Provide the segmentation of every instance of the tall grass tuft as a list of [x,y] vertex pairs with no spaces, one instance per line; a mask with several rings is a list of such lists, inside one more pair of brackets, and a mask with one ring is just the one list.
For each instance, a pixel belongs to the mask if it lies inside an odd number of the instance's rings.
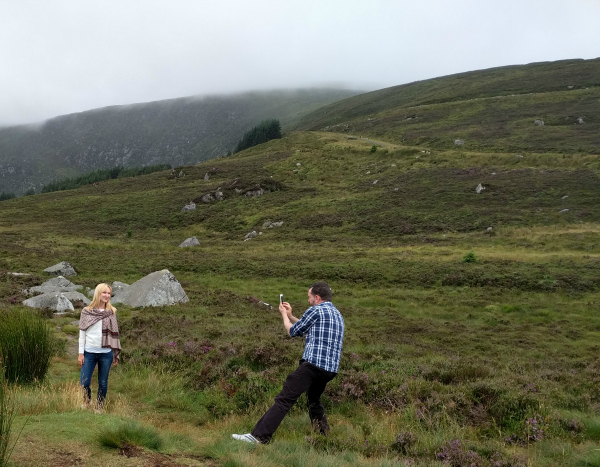
[[163,441],[158,433],[154,428],[143,426],[131,421],[122,424],[116,427],[105,427],[99,432],[98,439],[101,445],[109,448],[118,449],[126,449],[132,446],[144,447],[156,451],[163,445]]
[[25,384],[43,380],[47,372],[54,350],[53,340],[49,329],[44,320],[40,315],[24,310],[10,310],[0,312],[0,355],[5,368],[4,373],[6,380],[10,382],[16,382]]
[[14,416],[14,406],[11,402],[7,384],[4,375],[3,367],[0,364],[0,467],[3,467],[7,465],[11,452],[9,449],[9,445],[11,434],[12,424]]

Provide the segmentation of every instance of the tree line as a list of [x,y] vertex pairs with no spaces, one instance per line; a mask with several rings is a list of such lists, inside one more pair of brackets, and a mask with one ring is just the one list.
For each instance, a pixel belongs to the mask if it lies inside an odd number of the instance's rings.
[[42,187],[41,193],[68,190],[95,183],[112,179],[138,176],[148,174],[159,171],[170,169],[172,165],[166,164],[158,164],[141,167],[126,168],[119,166],[108,169],[99,169],[89,173],[76,177],[63,179],[63,180],[52,182]]
[[264,143],[273,139],[278,139],[282,137],[280,122],[276,119],[269,119],[263,121],[245,133],[241,140],[239,142],[234,152],[239,152],[245,149]]

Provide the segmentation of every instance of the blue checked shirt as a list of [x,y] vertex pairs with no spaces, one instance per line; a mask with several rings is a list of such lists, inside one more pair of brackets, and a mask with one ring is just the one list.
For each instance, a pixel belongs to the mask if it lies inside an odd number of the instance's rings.
[[323,302],[318,305],[310,307],[298,321],[290,328],[289,333],[291,337],[306,335],[305,349],[302,358],[308,362],[326,371],[337,373],[341,356],[344,333],[344,320],[340,313],[331,302]]

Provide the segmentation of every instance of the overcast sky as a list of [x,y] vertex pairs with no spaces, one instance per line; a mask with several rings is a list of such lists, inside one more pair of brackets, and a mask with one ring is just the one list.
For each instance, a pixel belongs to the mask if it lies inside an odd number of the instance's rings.
[[111,105],[143,102],[193,95],[212,95],[252,90],[309,87],[326,85],[371,90],[454,73],[507,65],[575,58],[596,58],[600,56],[600,0],[188,0],[0,0],[0,125],[35,122],[55,116]]

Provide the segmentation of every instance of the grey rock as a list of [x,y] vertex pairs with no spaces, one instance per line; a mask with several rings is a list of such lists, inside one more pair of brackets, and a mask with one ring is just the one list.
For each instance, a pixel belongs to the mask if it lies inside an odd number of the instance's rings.
[[296,174],[300,171],[298,169],[294,169],[293,172],[294,173]]
[[579,117],[577,120],[577,124],[584,124],[584,121],[582,117]]
[[515,158],[522,158],[525,156],[518,154],[517,155],[516,153]]
[[224,196],[222,192],[220,191],[216,191],[215,193],[215,197],[218,201],[222,201]]
[[372,185],[376,185],[378,182],[378,180],[374,180],[372,183]]
[[265,190],[262,188],[258,189],[260,190],[251,190],[246,192],[245,195],[247,197],[253,197],[260,196],[265,193]]
[[211,180],[210,179],[209,173],[206,173],[204,176],[204,180],[207,181]]
[[188,238],[178,246],[182,248],[185,247],[190,247],[200,245],[200,243],[197,238],[197,237],[193,236],[195,237]]
[[27,273],[11,272],[7,272],[7,275],[10,275],[18,277],[25,276],[31,276],[31,274]]
[[455,145],[457,146],[464,145],[464,141],[459,139],[456,139],[454,142]]
[[112,296],[114,296],[123,291],[130,285],[119,281],[115,281],[111,284],[112,292]]
[[[281,227],[284,223],[284,221],[280,221],[276,222],[272,222],[269,226],[268,228],[274,228]],[[264,226],[263,227],[264,229]]]
[[62,276],[58,276],[58,277],[50,279],[41,284],[42,285],[32,287],[23,291],[27,294],[40,293],[49,293],[62,292],[75,291],[80,289],[83,287],[81,285],[77,285]]
[[395,188],[394,189],[395,192],[399,191],[399,188],[397,187]]
[[298,162],[297,164],[296,162],[296,166],[300,167],[302,164]]
[[491,226],[487,228],[486,231],[491,232],[493,229]]
[[190,203],[184,206],[181,211],[182,212],[192,211],[196,209],[196,205],[194,202],[190,202]]
[[84,303],[87,307],[91,302],[86,296],[79,292],[62,292],[62,295],[65,297],[72,303],[76,301],[80,301]]
[[25,300],[21,303],[26,306],[39,309],[43,309],[48,308],[57,312],[74,311],[74,308],[72,304],[63,293],[58,292],[54,293],[48,293],[36,296]]
[[564,195],[561,199],[563,199],[563,200],[568,198],[569,196],[568,195]]
[[568,85],[567,87],[568,89],[572,89],[575,87],[572,85]]
[[240,194],[244,191],[242,189],[236,188],[234,189],[236,193]]
[[70,276],[76,276],[77,274],[73,267],[66,261],[62,262],[47,268],[43,271],[53,275]]
[[160,306],[169,305],[173,305],[177,303],[187,303],[189,299],[186,294],[181,285],[173,275],[166,269],[154,272],[146,276],[134,283],[118,294],[112,299],[112,303],[122,303],[134,307]]
[[206,194],[201,198],[202,202],[206,203],[210,203],[214,201],[215,200],[211,193],[207,194]]
[[256,231],[252,231],[244,236],[244,241],[245,241],[249,240],[258,236],[258,233]]
[[538,119],[537,118],[534,122],[535,125],[540,126],[544,126],[544,122],[542,120]]
[[476,188],[476,190],[475,188],[477,194],[480,194],[484,189],[485,191],[485,187],[480,183]]
[[560,210],[559,213],[565,213],[569,211],[569,209],[567,208]]

